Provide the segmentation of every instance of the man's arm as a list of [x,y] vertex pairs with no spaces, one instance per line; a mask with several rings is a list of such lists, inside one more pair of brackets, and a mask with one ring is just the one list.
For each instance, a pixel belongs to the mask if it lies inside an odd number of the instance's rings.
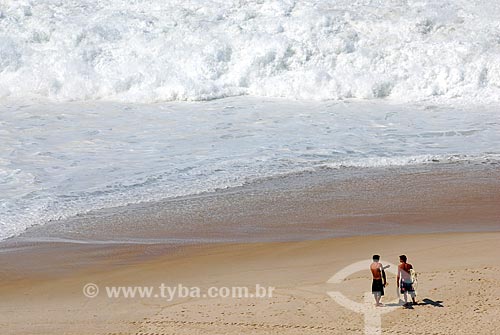
[[397,286],[399,289],[400,277],[400,266],[398,266],[397,282]]

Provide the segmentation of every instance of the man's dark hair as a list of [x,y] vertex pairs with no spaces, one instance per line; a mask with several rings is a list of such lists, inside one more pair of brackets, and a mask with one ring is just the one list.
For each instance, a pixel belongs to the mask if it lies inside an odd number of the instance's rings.
[[400,260],[401,260],[405,262],[407,261],[407,259],[406,255],[401,255],[399,256]]
[[380,255],[373,255],[373,260],[375,261],[379,261],[380,259]]

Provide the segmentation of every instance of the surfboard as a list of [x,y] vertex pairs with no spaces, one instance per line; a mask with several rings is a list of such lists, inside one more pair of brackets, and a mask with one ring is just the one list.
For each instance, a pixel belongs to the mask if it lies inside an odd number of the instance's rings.
[[418,281],[418,277],[416,272],[413,268],[411,269],[410,270],[410,274],[413,285],[414,290],[416,296],[418,293],[417,294]]

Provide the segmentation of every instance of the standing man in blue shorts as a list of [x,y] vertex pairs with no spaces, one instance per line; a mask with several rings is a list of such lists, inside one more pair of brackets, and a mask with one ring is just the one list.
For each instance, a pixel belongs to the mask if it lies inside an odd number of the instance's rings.
[[407,300],[407,294],[409,293],[412,299],[414,305],[416,305],[415,292],[413,285],[413,281],[410,272],[410,270],[414,268],[411,264],[407,263],[407,259],[406,255],[402,255],[398,257],[400,258],[400,263],[398,267],[398,271],[397,282],[398,288],[400,288],[400,293],[404,295],[404,307],[411,307]]

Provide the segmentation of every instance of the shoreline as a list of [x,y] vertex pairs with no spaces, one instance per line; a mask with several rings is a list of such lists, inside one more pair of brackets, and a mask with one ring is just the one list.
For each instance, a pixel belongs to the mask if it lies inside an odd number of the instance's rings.
[[[167,244],[178,245],[189,244],[260,242],[288,241],[362,235],[421,233],[467,231],[500,231],[500,227],[494,219],[500,217],[496,204],[500,202],[500,168],[495,164],[459,163],[436,163],[401,167],[363,168],[352,168],[307,172],[281,177],[267,179],[242,186],[215,192],[98,210],[66,219],[31,227],[19,235],[0,242],[0,250],[18,245],[42,243],[121,244]],[[438,226],[431,223],[437,219],[441,222]]]
[[[134,264],[170,253],[174,254],[186,249],[220,244],[265,243],[316,240],[344,237],[406,235],[430,233],[483,232],[500,231],[500,170],[494,165],[469,164],[430,164],[406,167],[329,170],[271,179],[237,188],[201,195],[101,210],[72,218],[30,228],[21,235],[0,242],[0,258],[6,271],[21,269],[42,272],[51,267],[54,260],[64,263],[71,263],[71,258],[89,254],[89,260],[82,259],[72,270],[78,270],[92,262],[93,253],[105,259],[126,249],[130,255],[129,261],[122,257],[122,262]],[[62,253],[48,257],[49,261],[37,255],[51,254],[53,249]],[[65,255],[72,250],[76,250],[71,257]],[[10,261],[8,257],[14,257],[16,261]]]

